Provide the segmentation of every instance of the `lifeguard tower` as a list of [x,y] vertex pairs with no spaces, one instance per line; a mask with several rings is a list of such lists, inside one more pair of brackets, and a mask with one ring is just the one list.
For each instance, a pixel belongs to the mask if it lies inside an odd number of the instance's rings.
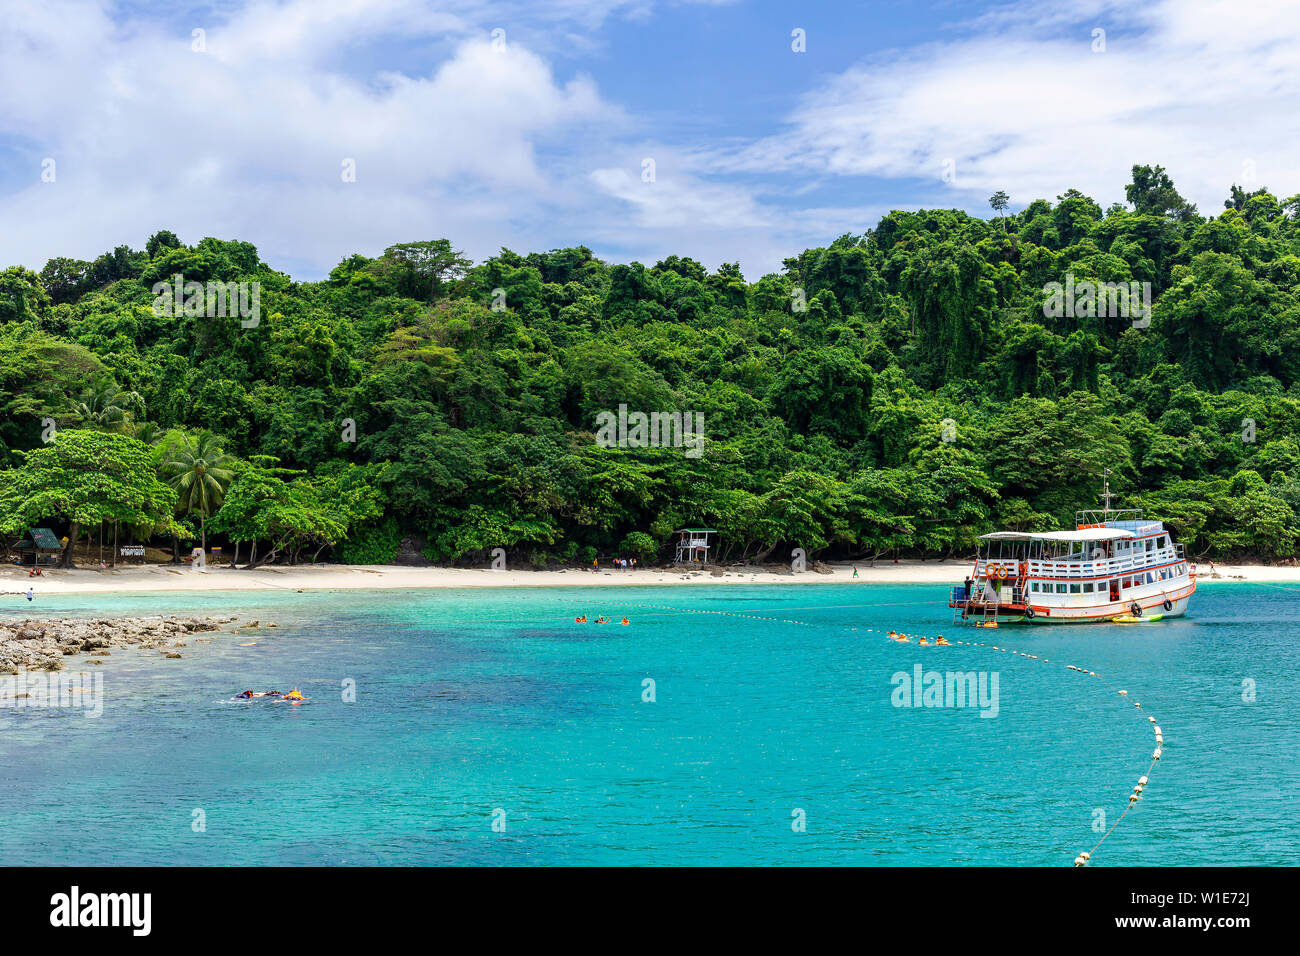
[[718,533],[713,529],[696,529],[686,528],[673,532],[678,535],[676,546],[676,553],[675,564],[691,563],[707,564],[709,559],[709,551],[712,545],[710,536]]

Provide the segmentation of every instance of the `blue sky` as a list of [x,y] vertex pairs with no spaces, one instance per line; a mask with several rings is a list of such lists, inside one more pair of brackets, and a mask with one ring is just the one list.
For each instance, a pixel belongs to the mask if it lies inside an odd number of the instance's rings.
[[[318,278],[353,251],[373,255],[394,242],[446,236],[477,260],[504,246],[523,252],[585,243],[606,259],[652,261],[675,252],[710,266],[738,260],[749,279],[779,269],[782,258],[871,226],[890,209],[943,205],[989,216],[987,196],[1005,188],[1015,208],[1075,186],[1106,205],[1121,201],[1132,163],[1161,163],[1203,212],[1218,212],[1232,182],[1289,196],[1299,191],[1300,20],[1287,3],[1208,0],[1110,0],[778,3],[767,0],[447,0],[221,0],[211,3],[7,0],[0,32],[0,263],[39,267],[54,254],[90,258],[122,242],[138,248],[156,228],[171,228],[189,243],[208,235],[253,241],[268,262],[303,279]],[[805,31],[806,53],[791,50],[794,29]],[[356,181],[342,181],[343,161],[355,161]]]

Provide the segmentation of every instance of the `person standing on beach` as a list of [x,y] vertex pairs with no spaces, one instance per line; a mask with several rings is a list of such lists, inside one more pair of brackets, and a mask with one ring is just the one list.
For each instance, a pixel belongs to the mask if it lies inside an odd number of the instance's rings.
[[30,586],[26,594],[27,599],[29,602],[33,601],[34,596],[33,594],[33,590]]

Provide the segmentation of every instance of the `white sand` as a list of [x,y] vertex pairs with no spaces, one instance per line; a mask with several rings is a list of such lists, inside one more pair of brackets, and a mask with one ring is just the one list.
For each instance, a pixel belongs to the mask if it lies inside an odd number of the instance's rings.
[[[959,585],[972,566],[970,561],[881,562],[873,569],[865,562],[856,565],[860,577],[853,579],[854,564],[835,564],[829,573],[729,570],[718,576],[706,571],[638,569],[634,571],[569,569],[544,571],[325,565],[263,567],[252,571],[210,567],[203,571],[168,565],[122,567],[117,569],[46,570],[40,578],[29,578],[25,568],[0,567],[0,593],[24,595],[30,586],[36,594],[226,590],[322,590],[347,589],[569,586],[615,586],[671,584],[737,585],[741,584],[912,583]],[[1300,584],[1300,568],[1269,566],[1216,566],[1217,577],[1211,574],[1209,564],[1200,564],[1198,584],[1240,580]]]

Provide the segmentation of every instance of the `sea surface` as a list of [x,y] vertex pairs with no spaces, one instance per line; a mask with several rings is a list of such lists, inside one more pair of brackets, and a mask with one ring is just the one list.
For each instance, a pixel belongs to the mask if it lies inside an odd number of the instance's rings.
[[[1299,587],[1218,582],[1201,587],[1184,619],[1145,625],[1044,625],[983,630],[953,625],[944,587],[888,585],[621,587],[54,596],[0,607],[0,615],[232,614],[280,626],[189,640],[178,661],[138,648],[116,649],[99,669],[68,659],[70,671],[102,671],[104,707],[97,718],[78,708],[0,708],[0,864],[149,865],[570,865],[1067,865],[1113,827],[1091,865],[1300,864]],[[982,673],[990,695],[982,706],[900,706],[900,683],[926,671]],[[1040,660],[977,646],[925,647],[886,640],[889,629],[1011,648]],[[1142,798],[1115,827],[1154,750],[1152,715],[1166,742]],[[240,691],[295,688],[310,699],[301,705],[231,699]]]

